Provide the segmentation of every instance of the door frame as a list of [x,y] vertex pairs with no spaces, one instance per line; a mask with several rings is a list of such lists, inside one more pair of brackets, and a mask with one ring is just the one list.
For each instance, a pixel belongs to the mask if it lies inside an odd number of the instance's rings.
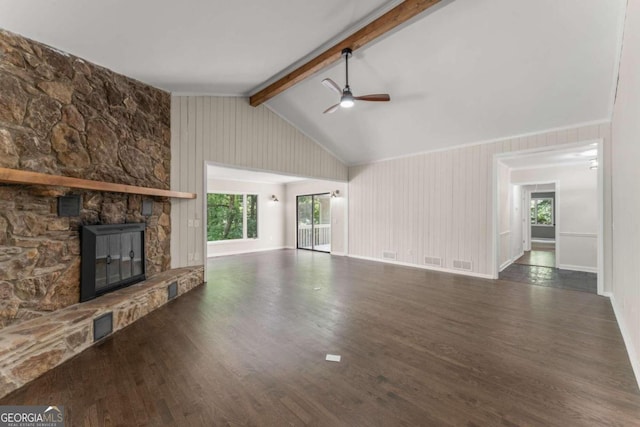
[[[552,181],[540,181],[520,183],[511,185],[518,185],[522,187],[534,185],[546,185],[553,184],[554,186],[555,201],[553,204],[553,211],[555,228],[554,232],[555,250],[555,265],[557,269],[560,264],[560,238],[559,231],[560,227],[559,204],[559,191],[560,185],[559,181],[554,180]],[[523,228],[523,236],[526,236],[526,241],[523,245],[523,250],[526,250],[527,246],[531,251],[531,229],[530,210],[531,194],[538,191],[525,190],[524,205],[521,213],[522,217],[520,223]]]
[[[321,192],[323,193],[301,194],[296,196],[295,202],[296,208],[295,226],[296,232],[296,249],[324,253],[331,253],[332,238],[331,240],[330,247],[328,251],[319,250],[314,248],[313,237],[314,239],[314,230],[313,207],[313,203],[315,196],[323,196],[327,195],[331,198],[331,192]],[[299,247],[299,207],[298,198],[301,197],[312,197],[312,210],[311,214],[312,234],[312,248]],[[329,222],[330,232],[332,227],[331,214],[331,206],[330,204],[329,215]]]

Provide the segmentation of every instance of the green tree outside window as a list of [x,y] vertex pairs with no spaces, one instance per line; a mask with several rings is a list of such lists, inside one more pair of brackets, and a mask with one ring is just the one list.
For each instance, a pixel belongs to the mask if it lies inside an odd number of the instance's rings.
[[[227,194],[211,193],[207,195],[207,237],[208,241],[234,240],[248,238],[258,238],[258,216],[257,195]],[[246,236],[245,233],[245,223],[246,225]]]

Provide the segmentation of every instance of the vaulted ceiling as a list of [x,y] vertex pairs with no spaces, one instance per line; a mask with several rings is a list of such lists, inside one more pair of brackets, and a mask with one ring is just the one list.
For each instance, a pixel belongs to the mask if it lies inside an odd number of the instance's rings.
[[[355,94],[390,92],[391,103],[362,103],[353,108],[325,115],[321,113],[338,99],[319,82],[327,76],[344,85],[344,65],[341,61],[323,70],[268,101],[266,105],[349,164],[360,163],[510,136],[609,119],[611,115],[626,0],[444,0],[440,5],[356,52],[350,63],[350,82]],[[248,95],[269,80],[399,3],[379,0],[325,0],[321,2],[288,0],[242,2],[223,0],[195,0],[187,2],[155,0],[88,2],[81,0],[38,1],[0,0],[0,26],[174,93],[233,95]]]

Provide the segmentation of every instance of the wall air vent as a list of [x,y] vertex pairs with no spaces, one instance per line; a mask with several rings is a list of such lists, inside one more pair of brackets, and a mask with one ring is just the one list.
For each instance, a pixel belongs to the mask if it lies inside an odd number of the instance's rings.
[[98,341],[112,333],[113,329],[113,312],[109,312],[105,314],[98,317],[94,319],[93,324],[94,338],[94,342]]
[[473,269],[473,265],[471,261],[454,260],[453,263],[453,268],[455,269],[468,271],[472,271]]
[[174,283],[169,284],[167,288],[168,294],[168,300],[170,300],[176,297],[177,295],[178,290],[178,286],[177,282],[172,282]]
[[397,258],[397,256],[396,252],[390,251],[383,251],[383,259],[388,260],[396,260]]
[[433,266],[438,267],[442,267],[443,263],[441,258],[435,257],[425,257],[424,260],[425,265]]

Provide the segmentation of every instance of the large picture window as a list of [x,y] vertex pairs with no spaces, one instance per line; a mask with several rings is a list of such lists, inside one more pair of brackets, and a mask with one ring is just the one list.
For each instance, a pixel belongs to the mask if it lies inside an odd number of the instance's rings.
[[218,241],[248,239],[254,239],[258,238],[258,196],[253,194],[235,194],[209,193],[207,196],[207,237],[209,242]]
[[531,223],[533,225],[546,225],[550,226],[554,224],[554,212],[553,199],[549,198],[532,198],[531,201],[531,211],[530,209]]

